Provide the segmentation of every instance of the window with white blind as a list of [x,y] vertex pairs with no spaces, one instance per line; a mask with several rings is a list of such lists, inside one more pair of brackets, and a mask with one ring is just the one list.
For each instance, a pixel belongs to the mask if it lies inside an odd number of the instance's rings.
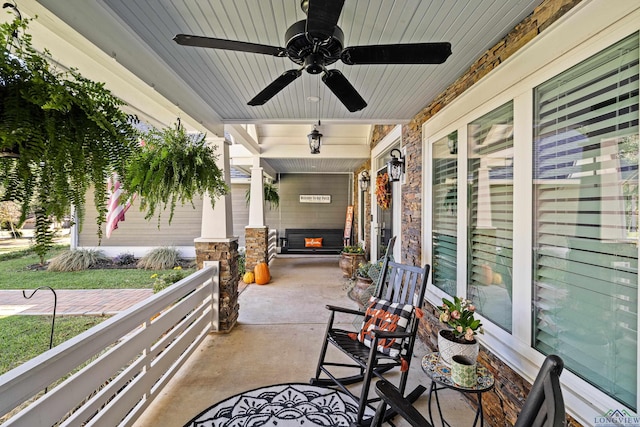
[[432,234],[433,250],[432,281],[434,285],[451,295],[456,295],[456,287],[457,275],[456,271],[457,257],[457,151],[458,137],[456,131],[435,142],[432,146],[432,195],[433,199],[432,214]]
[[468,282],[467,297],[473,301],[479,313],[507,331],[512,331],[512,264],[513,232],[513,102],[509,102],[468,124],[468,183],[469,188],[468,211]]
[[637,390],[638,228],[638,92],[639,58],[638,37],[636,33],[535,88],[534,95],[533,196],[534,202],[533,249],[534,347],[545,354],[554,353],[562,357],[567,368],[635,411]]

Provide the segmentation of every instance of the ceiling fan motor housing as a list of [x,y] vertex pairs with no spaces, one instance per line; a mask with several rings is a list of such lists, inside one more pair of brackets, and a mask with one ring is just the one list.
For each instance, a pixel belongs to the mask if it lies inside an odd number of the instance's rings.
[[[323,71],[324,66],[332,64],[338,60],[343,49],[344,38],[344,34],[338,26],[335,26],[333,34],[327,34],[322,41],[317,42],[317,49],[314,53],[314,43],[310,40],[306,33],[306,20],[301,20],[290,26],[286,32],[285,37],[287,56],[295,63],[299,65],[305,65],[305,69],[312,74],[317,74]],[[312,55],[314,56],[307,60]]]

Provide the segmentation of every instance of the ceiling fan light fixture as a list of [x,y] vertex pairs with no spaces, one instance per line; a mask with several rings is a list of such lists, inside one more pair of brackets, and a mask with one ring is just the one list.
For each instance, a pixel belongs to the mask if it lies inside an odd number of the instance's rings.
[[285,47],[281,47],[249,42],[183,34],[177,34],[173,39],[180,45],[262,54],[289,59],[301,68],[287,71],[270,84],[251,100],[247,104],[260,107],[290,84],[304,71],[314,75],[323,73],[322,80],[351,113],[365,109],[367,103],[339,69],[326,68],[340,59],[345,65],[360,65],[429,64],[441,64],[451,55],[451,44],[447,42],[423,43],[402,43],[380,45],[344,46],[344,34],[338,23],[346,0],[300,0],[300,5],[307,17],[294,23],[285,31]]
[[314,125],[313,130],[307,135],[311,154],[319,154],[323,135],[318,131],[316,125]]

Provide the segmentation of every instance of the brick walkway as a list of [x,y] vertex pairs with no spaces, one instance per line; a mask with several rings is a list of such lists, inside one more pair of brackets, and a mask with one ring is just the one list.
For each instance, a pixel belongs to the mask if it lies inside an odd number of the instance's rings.
[[[137,303],[153,295],[153,291],[149,289],[99,289],[97,290],[57,290],[57,315],[112,315],[124,310]],[[29,299],[24,298],[21,290],[6,290],[0,291],[0,317],[14,314],[31,315],[43,315],[52,314],[54,298],[53,293],[47,289],[40,289]],[[33,290],[26,290],[26,296],[32,295]]]

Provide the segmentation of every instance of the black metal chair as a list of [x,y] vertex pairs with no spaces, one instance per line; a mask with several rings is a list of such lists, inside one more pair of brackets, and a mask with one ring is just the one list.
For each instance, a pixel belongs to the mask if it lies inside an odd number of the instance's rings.
[[[537,376],[519,415],[514,427],[564,427],[566,423],[566,413],[559,378],[563,369],[564,364],[561,358],[556,355],[549,355],[545,360]],[[409,401],[403,397],[397,388],[385,381],[378,381],[376,385],[376,392],[382,399],[372,423],[372,427],[380,427],[385,420],[389,418],[387,406],[394,412],[406,419],[413,427],[433,427]]]
[[[430,266],[426,265],[422,268],[393,262],[387,254],[384,260],[376,291],[374,297],[391,303],[408,304],[416,308],[406,315],[407,323],[405,332],[382,330],[372,330],[366,338],[371,340],[370,347],[354,337],[354,332],[334,327],[335,313],[363,315],[362,311],[327,305],[330,314],[315,376],[310,382],[314,385],[336,386],[359,402],[359,409],[356,425],[365,425],[371,422],[372,418],[364,420],[364,414],[367,406],[375,410],[372,403],[381,400],[376,397],[368,399],[371,382],[374,377],[385,379],[384,374],[395,367],[401,370],[397,387],[402,395],[405,389],[418,327],[420,308],[424,298]],[[348,363],[326,360],[327,350],[330,343],[351,359]],[[355,374],[345,377],[339,377],[334,372],[345,367],[355,369]],[[384,354],[378,347],[386,347],[395,342],[398,347],[395,351],[399,354]],[[346,386],[362,381],[360,395],[356,397]],[[413,402],[426,389],[420,386],[406,397]],[[376,310],[368,310],[368,316]],[[369,318],[365,314],[365,320]]]
[[564,366],[563,360],[558,355],[549,355],[545,360],[536,378],[529,394],[514,426],[515,427],[560,427],[565,426],[566,420],[565,408],[559,378]]

